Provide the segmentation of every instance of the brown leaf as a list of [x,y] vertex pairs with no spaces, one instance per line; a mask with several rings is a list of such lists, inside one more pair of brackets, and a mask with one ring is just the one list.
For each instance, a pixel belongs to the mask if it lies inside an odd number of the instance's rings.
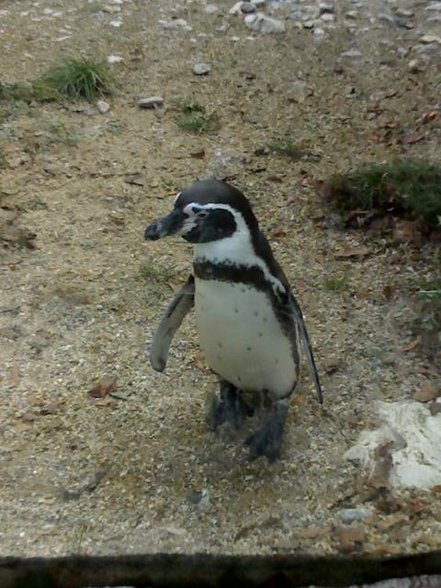
[[394,226],[392,235],[394,242],[398,243],[407,242],[414,242],[419,240],[421,235],[419,229],[418,222],[400,219],[396,221]]
[[358,247],[349,247],[336,253],[335,255],[335,259],[339,260],[339,259],[362,258],[367,256],[371,254],[372,250],[368,247],[364,246]]
[[413,399],[419,402],[427,402],[436,398],[441,395],[441,391],[438,386],[430,382],[426,382],[421,388],[412,394]]
[[429,406],[429,409],[432,416],[435,416],[441,412],[441,404],[440,402],[432,401]]
[[396,286],[392,284],[387,284],[383,289],[383,294],[387,300],[391,300],[394,296],[396,292]]
[[89,395],[94,398],[101,399],[103,398],[116,389],[117,381],[117,377],[111,377],[105,376],[92,388],[88,392]]
[[414,134],[409,135],[406,137],[405,137],[404,141],[409,144],[414,144],[419,142],[425,139],[425,135],[424,133],[422,134],[412,133]]
[[398,555],[402,554],[402,546],[394,544],[395,545],[378,545],[373,548],[370,552],[372,555],[377,556]]
[[390,516],[386,519],[379,522],[376,526],[380,531],[384,531],[401,524],[401,523],[408,522],[408,518],[405,514],[401,513],[397,513]]
[[283,181],[283,179],[279,176],[275,175],[271,175],[267,177],[267,180],[272,182],[275,183],[282,183]]
[[296,535],[298,538],[305,539],[313,539],[326,536],[329,534],[329,527],[310,526],[312,527],[306,527],[297,532]]
[[416,544],[420,543],[428,546],[434,549],[438,549],[439,547],[439,537],[436,535],[423,534],[418,537],[415,541]]
[[189,156],[195,159],[199,159],[200,160],[205,158],[206,154],[205,150],[203,149],[202,150],[195,152],[191,152]]
[[405,345],[401,347],[401,351],[403,352],[407,352],[412,350],[419,346],[421,343],[422,338],[419,334],[414,340]]
[[342,542],[361,542],[364,540],[366,532],[364,525],[358,524],[359,525],[340,526],[336,526],[333,530],[334,535]]
[[326,359],[323,365],[324,372],[329,375],[333,374],[338,371],[341,367],[341,361],[338,359]]

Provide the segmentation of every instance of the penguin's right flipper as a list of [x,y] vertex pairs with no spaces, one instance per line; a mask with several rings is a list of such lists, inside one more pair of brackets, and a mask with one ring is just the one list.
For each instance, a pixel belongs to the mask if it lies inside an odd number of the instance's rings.
[[190,275],[185,285],[181,288],[167,308],[165,313],[161,321],[153,338],[150,351],[150,361],[153,369],[160,372],[164,371],[167,361],[170,344],[176,332],[187,314],[194,307],[194,293],[195,291],[193,275]]
[[305,352],[310,375],[314,383],[320,404],[323,404],[323,394],[311,345],[306,327],[301,309],[299,304],[295,297],[292,295],[290,302],[291,309],[294,317],[296,327]]

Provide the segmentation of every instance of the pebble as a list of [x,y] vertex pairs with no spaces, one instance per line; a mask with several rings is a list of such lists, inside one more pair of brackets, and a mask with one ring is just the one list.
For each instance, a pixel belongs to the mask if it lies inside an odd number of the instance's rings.
[[105,114],[110,111],[110,107],[109,103],[103,100],[98,100],[96,104],[98,110],[101,114]]
[[340,56],[344,58],[354,59],[358,59],[362,58],[363,54],[359,50],[355,49],[351,49],[341,53]]
[[365,508],[347,508],[340,510],[339,515],[340,519],[343,524],[350,524],[354,522],[359,522],[363,520],[372,515],[371,509]]
[[257,9],[256,8],[255,4],[254,4],[251,2],[242,2],[240,8],[241,12],[245,14],[248,14],[255,13]]
[[116,55],[108,55],[106,58],[107,63],[111,64],[120,63],[124,61],[124,59],[122,56]]
[[159,21],[162,25],[165,30],[176,30],[180,28],[181,28],[187,31],[191,31],[192,27],[188,24],[186,20],[181,18],[177,18],[179,19],[175,19],[168,21],[162,21],[164,20]]
[[258,32],[264,34],[279,34],[285,32],[285,24],[281,21],[277,19],[271,18],[262,13],[258,12],[254,14],[248,14],[245,18],[245,23],[248,28],[255,32]]
[[201,76],[206,75],[211,71],[211,67],[209,64],[203,63],[199,63],[194,65],[193,69],[193,73],[196,75]]
[[326,13],[329,14],[334,14],[335,10],[334,6],[333,6],[323,2],[319,3],[319,11],[320,15],[322,15]]
[[217,5],[213,4],[207,4],[204,9],[204,12],[207,14],[213,14],[217,13],[219,9]]
[[435,36],[437,35],[425,34],[420,38],[420,42],[424,43],[425,44],[437,43],[441,43],[441,37]]
[[326,12],[321,15],[321,20],[324,22],[332,22],[336,19],[335,18],[334,14],[327,12]]
[[421,71],[422,71],[422,64],[420,60],[416,59],[413,59],[408,62],[408,71],[411,73],[417,73]]
[[163,106],[164,102],[163,98],[159,96],[151,96],[153,97],[141,98],[137,99],[136,103],[139,108],[144,109],[155,109]]

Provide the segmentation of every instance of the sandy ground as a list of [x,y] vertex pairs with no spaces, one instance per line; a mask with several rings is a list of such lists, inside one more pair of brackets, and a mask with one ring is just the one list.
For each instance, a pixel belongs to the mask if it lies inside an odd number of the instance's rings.
[[[273,36],[249,33],[240,17],[227,17],[231,2],[217,1],[218,12],[208,15],[203,2],[81,2],[5,0],[1,3],[0,72],[3,83],[33,79],[56,61],[70,55],[121,56],[125,61],[111,66],[119,85],[107,114],[100,114],[94,105],[1,103],[1,220],[36,235],[32,250],[5,241],[1,251],[0,338],[0,552],[5,555],[56,555],[76,552],[100,554],[167,551],[244,553],[307,552],[315,553],[358,552],[385,554],[426,550],[441,546],[441,509],[438,487],[430,491],[377,489],[343,455],[363,430],[374,425],[376,400],[404,400],[426,385],[440,386],[440,376],[432,362],[414,345],[415,291],[438,271],[437,243],[391,245],[387,238],[342,230],[316,191],[317,181],[366,161],[382,161],[401,154],[437,161],[441,134],[438,120],[422,126],[421,116],[439,107],[439,42],[421,42],[423,35],[440,35],[441,22],[429,21],[422,2],[357,4],[357,17],[345,18],[353,3],[338,2],[334,23],[324,25],[323,37],[289,19],[286,34]],[[192,317],[185,322],[174,343],[166,373],[154,374],[147,359],[149,341],[166,304],[190,271],[191,247],[180,241],[143,243],[144,226],[170,208],[174,193],[215,170],[246,192],[303,306],[326,393],[325,410],[319,408],[306,372],[291,405],[281,462],[249,461],[242,434],[208,431],[206,399],[217,387],[199,352]],[[215,134],[192,135],[176,125],[176,100],[193,99],[220,115],[222,128]],[[267,152],[267,143],[287,135],[304,147],[305,155],[297,162]],[[411,9],[410,28],[395,26],[376,15],[380,9],[391,14],[398,7]],[[96,400],[88,392],[105,377],[118,378],[113,395]],[[369,518],[351,525],[341,523],[342,508],[371,508]],[[136,107],[137,96],[164,96],[164,107],[153,112]],[[192,30],[163,28],[172,17],[185,19]],[[195,76],[191,68],[200,61],[212,65],[208,76]],[[328,289],[329,279],[348,275],[341,292]],[[357,58],[340,56],[355,47],[362,54]],[[419,72],[409,73],[410,60],[419,59]],[[286,4],[272,16],[283,19],[289,11]]]

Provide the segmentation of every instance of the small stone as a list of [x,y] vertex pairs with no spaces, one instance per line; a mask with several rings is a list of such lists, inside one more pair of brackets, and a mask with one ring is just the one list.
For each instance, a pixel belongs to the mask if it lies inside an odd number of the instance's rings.
[[206,75],[211,71],[211,67],[209,64],[203,63],[199,63],[194,65],[193,69],[193,73],[196,75],[201,76]]
[[308,29],[313,29],[315,25],[315,22],[312,20],[308,20],[304,22],[303,23],[303,28]]
[[423,10],[427,11],[441,11],[441,2],[432,2],[432,3]]
[[98,100],[96,104],[98,110],[101,114],[105,114],[110,111],[110,107],[109,103],[103,100]]
[[404,17],[407,18],[412,17],[414,16],[414,12],[411,10],[406,9],[402,8],[397,8],[395,11],[396,15],[400,17]]
[[255,32],[258,32],[264,34],[279,34],[285,32],[285,25],[282,21],[268,17],[261,13],[258,12],[254,14],[248,14],[245,18],[245,23],[248,28]]
[[107,63],[111,64],[120,63],[124,61],[124,59],[122,56],[116,55],[108,55],[106,58]]
[[345,524],[350,524],[354,522],[359,522],[367,518],[372,515],[372,510],[367,508],[345,508],[347,509],[342,509],[339,513],[340,520]]
[[408,71],[411,73],[417,73],[421,71],[422,71],[422,64],[420,60],[416,59],[413,59],[408,62]]
[[324,22],[332,22],[336,19],[335,18],[334,14],[330,13],[325,13],[321,15],[321,20]]
[[216,13],[219,10],[217,5],[213,4],[207,4],[204,9],[204,12],[211,15]]
[[179,19],[174,19],[169,21],[165,21],[161,20],[159,21],[162,25],[165,30],[176,30],[180,28],[181,28],[187,31],[191,31],[192,27],[188,24],[186,20],[181,18],[177,18]]
[[433,400],[441,395],[441,389],[433,383],[429,382],[424,385],[412,395],[413,399],[419,402],[428,402]]
[[350,50],[342,52],[340,55],[341,57],[351,59],[359,59],[363,57],[363,55],[360,50],[354,49],[350,49]]
[[139,98],[136,102],[138,107],[142,109],[155,109],[163,106],[164,102],[163,98],[159,96],[151,96],[153,97],[143,98]]
[[251,2],[242,2],[240,8],[241,12],[244,14],[248,14],[255,13],[256,11],[256,5]]
[[241,13],[241,7],[243,3],[244,2],[240,1],[238,3],[237,1],[229,11],[229,14],[232,15],[236,15]]
[[325,35],[325,31],[321,28],[319,27],[315,27],[314,32],[314,37],[317,39],[321,39]]
[[334,6],[333,6],[323,2],[319,3],[319,9],[320,15],[327,14],[334,14],[335,10]]
[[427,35],[423,35],[420,39],[420,42],[426,44],[437,43],[441,43],[441,37],[435,36],[437,35],[425,34]]

